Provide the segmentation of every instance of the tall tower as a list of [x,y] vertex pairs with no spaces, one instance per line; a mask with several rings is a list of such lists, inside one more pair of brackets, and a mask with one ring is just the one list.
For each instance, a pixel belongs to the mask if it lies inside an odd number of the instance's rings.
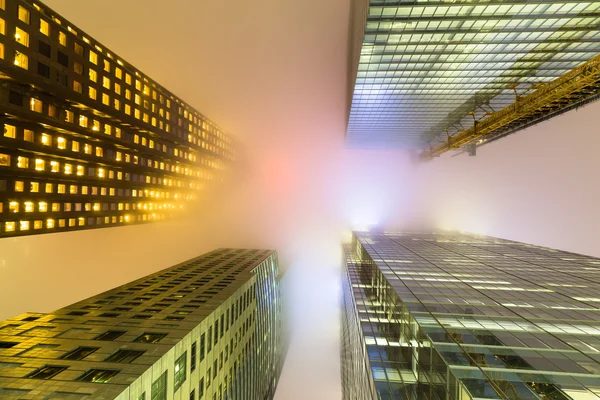
[[354,232],[352,243],[345,246],[346,259],[343,280],[344,306],[342,314],[342,375],[344,399],[552,399],[562,400],[597,399],[600,394],[600,259],[490,237],[459,234],[402,234]]
[[188,202],[197,198],[207,183],[218,178],[220,173],[234,158],[234,142],[216,124],[82,30],[37,0],[0,0],[0,124],[3,132],[0,136],[0,237],[106,227],[163,220],[176,216]]
[[71,399],[166,400],[237,399],[260,400],[273,398],[283,363],[282,307],[280,288],[281,275],[275,252],[266,250],[220,249],[47,314],[28,313],[0,323],[0,399]]

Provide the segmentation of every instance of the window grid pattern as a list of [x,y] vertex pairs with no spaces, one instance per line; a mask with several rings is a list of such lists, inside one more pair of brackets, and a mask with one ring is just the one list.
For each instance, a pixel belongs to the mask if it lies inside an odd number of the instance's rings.
[[[355,232],[352,244],[346,247],[347,260],[345,269],[344,302],[342,348],[343,375],[346,385],[365,380],[356,387],[345,388],[345,398],[403,398],[460,399],[483,398],[574,399],[599,396],[600,362],[600,299],[597,295],[600,282],[600,259],[511,241],[465,234],[386,234]],[[363,397],[346,396],[353,391],[368,393]],[[368,392],[368,384],[374,385],[376,395]]]
[[356,8],[368,7],[363,16],[354,18],[354,29],[365,33],[354,38],[353,91],[346,140],[353,145],[423,148],[440,136],[452,135],[473,125],[473,118],[469,113],[474,112],[477,119],[485,117],[486,113],[502,109],[515,101],[514,86],[518,94],[535,91],[535,85],[549,82],[600,53],[600,3],[591,1],[537,1],[519,0],[515,1],[479,0],[463,2],[379,0],[370,2],[356,1]]

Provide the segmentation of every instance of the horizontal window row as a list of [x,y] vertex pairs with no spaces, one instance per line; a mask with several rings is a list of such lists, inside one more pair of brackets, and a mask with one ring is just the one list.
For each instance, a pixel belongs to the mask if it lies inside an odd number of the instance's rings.
[[[138,202],[116,202],[112,203],[94,202],[77,202],[33,201],[7,201],[6,211],[10,213],[57,212],[96,212],[140,210],[147,211],[176,210],[180,208],[180,204],[170,203]],[[5,203],[0,202],[0,213],[4,213]]]
[[34,230],[61,228],[67,228],[101,225],[142,222],[157,221],[166,219],[168,215],[154,213],[150,214],[133,214],[98,217],[57,218],[50,218],[43,220],[25,220],[0,222],[0,226],[3,225],[3,232],[22,232]]

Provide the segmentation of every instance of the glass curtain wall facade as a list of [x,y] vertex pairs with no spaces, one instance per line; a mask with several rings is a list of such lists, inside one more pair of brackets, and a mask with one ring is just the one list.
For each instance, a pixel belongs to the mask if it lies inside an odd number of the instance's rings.
[[342,340],[342,378],[344,385],[344,399],[514,399],[591,400],[600,397],[600,259],[496,238],[463,234],[411,234],[354,232],[352,244],[347,245],[343,287]]
[[216,124],[80,29],[40,2],[31,0],[0,0],[0,123],[4,132],[0,135],[0,237],[103,227],[157,221],[177,216],[188,202],[197,198],[206,184],[219,177],[219,173],[234,159],[234,142]]
[[236,399],[260,400],[273,398],[283,362],[282,306],[280,288],[281,275],[275,252],[264,250],[220,249],[47,314],[29,313],[0,322],[0,398],[25,400],[42,399],[195,400]]

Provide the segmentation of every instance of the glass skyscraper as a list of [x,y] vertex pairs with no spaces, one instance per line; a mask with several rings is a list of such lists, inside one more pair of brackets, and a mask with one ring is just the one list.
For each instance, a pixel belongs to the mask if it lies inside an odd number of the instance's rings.
[[0,322],[0,399],[37,399],[74,400],[78,399],[165,400],[169,399],[202,400],[228,399],[261,400],[273,398],[283,362],[282,306],[280,288],[281,275],[276,254],[267,250],[220,249],[47,314],[29,313]]
[[4,132],[0,135],[0,237],[107,227],[164,220],[177,216],[189,202],[199,197],[207,183],[219,178],[219,173],[234,160],[234,141],[212,121],[79,28],[37,0],[0,0],[0,124]]
[[352,243],[345,245],[345,267],[343,279],[342,344],[342,375],[344,399],[513,399],[590,400],[600,398],[600,259],[496,238],[455,233],[419,234],[354,232]]

